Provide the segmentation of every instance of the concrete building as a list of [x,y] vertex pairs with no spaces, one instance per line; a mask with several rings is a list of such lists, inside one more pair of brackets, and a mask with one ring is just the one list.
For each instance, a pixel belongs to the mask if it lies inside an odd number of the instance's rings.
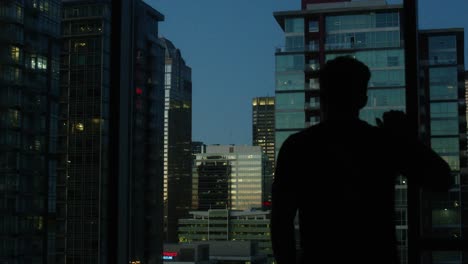
[[[238,256],[243,255],[248,258],[241,259],[244,261],[252,261],[256,259],[261,260],[266,257],[269,263],[273,261],[270,237],[270,228],[269,211],[237,211],[225,209],[214,209],[206,211],[191,211],[192,218],[183,219],[179,220],[179,242],[194,242],[198,241],[209,242],[216,241],[216,247],[210,244],[210,260],[214,256],[218,255],[218,260],[228,260],[227,256],[233,257],[237,255],[237,260],[241,260]],[[257,244],[258,250],[249,245],[242,243],[234,247],[232,242],[239,242],[244,241],[253,242]],[[218,244],[225,240],[224,244]]]

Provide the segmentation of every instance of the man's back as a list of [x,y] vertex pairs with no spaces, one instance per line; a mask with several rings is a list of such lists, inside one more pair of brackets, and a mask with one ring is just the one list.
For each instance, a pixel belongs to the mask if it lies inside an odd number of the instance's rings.
[[[299,210],[301,246],[305,253],[303,264],[318,259],[325,260],[329,263],[337,263],[355,261],[362,263],[397,263],[394,216],[394,192],[395,178],[400,173],[411,174],[421,168],[423,160],[410,160],[411,155],[417,155],[428,150],[416,141],[406,141],[391,135],[382,129],[371,126],[357,118],[345,121],[327,121],[291,136],[283,145],[279,154],[273,189],[273,236],[284,236],[283,239],[276,237],[273,241],[276,256],[281,255],[282,247],[286,246],[284,253],[288,251],[288,246],[277,241],[291,241],[287,230],[274,232],[276,225],[283,229],[282,221],[289,221],[295,210]],[[415,181],[422,181],[415,176]]]

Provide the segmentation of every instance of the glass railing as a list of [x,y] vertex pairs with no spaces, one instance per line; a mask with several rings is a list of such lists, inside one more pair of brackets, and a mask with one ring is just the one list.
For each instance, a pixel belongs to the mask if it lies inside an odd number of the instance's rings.
[[311,52],[319,51],[319,45],[317,44],[310,44],[311,45],[292,46],[294,47],[288,46],[280,46],[276,47],[276,52],[302,52],[313,51]]

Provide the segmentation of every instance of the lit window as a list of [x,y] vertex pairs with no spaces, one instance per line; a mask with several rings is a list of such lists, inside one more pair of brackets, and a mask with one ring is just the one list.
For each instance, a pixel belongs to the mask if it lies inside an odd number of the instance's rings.
[[11,48],[11,57],[15,62],[19,62],[20,56],[20,51],[19,47],[13,46]]
[[82,131],[84,131],[84,125],[81,123],[77,123],[75,127],[77,130],[81,132]]

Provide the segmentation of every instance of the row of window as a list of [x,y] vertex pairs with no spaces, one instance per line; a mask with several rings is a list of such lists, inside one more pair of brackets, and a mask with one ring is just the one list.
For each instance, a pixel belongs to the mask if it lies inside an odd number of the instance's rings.
[[373,48],[381,48],[400,47],[401,43],[400,30],[393,30],[391,31],[382,31],[360,32],[341,33],[331,34],[330,33],[326,35],[325,44],[325,49],[328,50],[354,49]]

